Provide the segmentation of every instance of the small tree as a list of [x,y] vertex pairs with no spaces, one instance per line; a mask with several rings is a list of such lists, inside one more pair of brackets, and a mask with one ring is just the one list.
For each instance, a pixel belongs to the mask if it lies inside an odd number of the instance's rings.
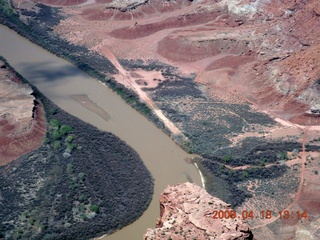
[[54,149],[60,149],[61,148],[61,144],[60,141],[54,141]]
[[71,132],[72,132],[73,128],[72,130],[72,127],[66,125],[62,125],[60,128],[60,133],[63,135],[67,134]]
[[65,140],[65,142],[70,143],[73,141],[74,137],[70,135],[68,135]]
[[92,205],[89,207],[90,211],[97,213],[99,213],[100,208],[99,207],[98,205]]
[[247,179],[248,177],[249,179],[249,175],[247,171],[244,171],[242,174],[243,178]]
[[228,155],[224,156],[222,159],[225,163],[229,163],[232,159],[232,157]]
[[50,127],[57,129],[61,126],[60,125],[59,121],[55,119],[51,119],[49,123]]
[[60,130],[55,129],[57,130],[54,130],[53,134],[53,138],[57,140],[61,138],[62,135],[61,134],[59,131]]

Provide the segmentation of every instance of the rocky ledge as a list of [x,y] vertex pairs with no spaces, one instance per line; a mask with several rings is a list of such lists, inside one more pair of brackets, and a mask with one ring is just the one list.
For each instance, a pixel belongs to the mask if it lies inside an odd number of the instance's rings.
[[232,210],[230,205],[215,197],[206,192],[203,188],[191,183],[184,183],[173,186],[168,186],[164,191],[160,197],[160,219],[157,220],[156,229],[151,229],[149,228],[144,236],[144,240],[172,239],[176,240],[189,239],[195,239],[200,240],[204,239],[241,240],[253,239],[253,235],[247,224],[242,220],[237,218],[233,219],[214,219],[214,210],[222,211]]
[[0,166],[4,166],[22,155],[40,147],[45,136],[46,130],[45,114],[41,102],[32,95],[33,91],[30,85],[23,83],[15,73],[7,64],[0,60]]

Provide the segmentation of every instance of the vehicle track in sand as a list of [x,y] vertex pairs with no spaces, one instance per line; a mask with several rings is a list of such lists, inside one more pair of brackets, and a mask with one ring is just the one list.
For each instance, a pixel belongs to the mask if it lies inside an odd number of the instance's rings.
[[160,119],[171,132],[176,135],[182,135],[182,132],[164,115],[162,111],[155,106],[153,102],[149,97],[141,88],[139,84],[137,84],[136,79],[121,65],[115,56],[106,45],[105,47],[104,45],[103,50],[104,56],[116,67],[119,72],[119,75],[121,83],[136,92],[142,101],[146,103],[152,110],[156,116]]
[[[301,194],[303,187],[305,172],[305,164],[307,159],[306,156],[305,145],[307,141],[307,134],[308,128],[306,127],[307,128],[303,128],[302,145],[301,165],[301,170],[299,187],[297,192],[292,203],[288,205],[286,209],[282,210],[284,211],[286,210],[290,211],[290,210],[293,206],[297,204],[301,196]],[[255,229],[263,227],[270,224],[274,222],[280,218],[280,216],[278,213],[277,217],[273,217],[270,219],[265,220],[264,223],[256,226],[252,226],[251,229]]]

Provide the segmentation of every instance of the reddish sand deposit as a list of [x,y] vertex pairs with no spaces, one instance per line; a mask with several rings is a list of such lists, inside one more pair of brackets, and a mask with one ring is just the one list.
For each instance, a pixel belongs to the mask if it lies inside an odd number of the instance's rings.
[[69,6],[78,5],[82,3],[86,2],[86,0],[40,0],[42,1],[38,1],[45,4],[48,4],[54,6]]
[[[3,66],[0,70],[0,97],[1,101],[0,106],[0,110],[1,114],[0,119],[0,166],[6,165],[20,156],[33,150],[40,146],[45,136],[46,128],[44,110],[42,104],[31,95],[32,91],[31,87],[29,85],[23,84],[17,78],[11,70],[4,68],[4,63],[0,62],[0,65]],[[33,103],[37,102],[36,107]]]
[[[184,73],[197,73],[196,81],[206,86],[210,95],[227,102],[249,102],[254,104],[256,108],[265,111],[285,120],[302,125],[319,125],[320,117],[315,114],[310,114],[310,109],[318,109],[320,105],[317,82],[320,71],[319,58],[320,40],[318,30],[319,24],[317,12],[319,7],[317,1],[313,0],[307,3],[290,1],[224,1],[154,1],[89,1],[84,5],[80,5],[76,8],[63,8],[71,16],[61,21],[54,31],[63,37],[76,44],[84,45],[105,55],[105,49],[109,49],[116,58],[151,60],[159,60],[178,67]],[[140,94],[141,99],[147,99],[142,89],[151,83],[157,83],[137,75],[131,74],[131,83],[125,84]],[[121,78],[117,77],[118,82],[124,82]],[[70,3],[66,0],[64,4]]]
[[[177,135],[181,134],[181,131],[163,114],[161,110],[156,107],[150,98],[147,94],[147,93],[142,90],[141,87],[140,79],[135,79],[134,76],[140,78],[142,74],[147,76],[150,74],[144,74],[145,71],[141,70],[138,72],[141,74],[135,73],[130,73],[124,69],[110,50],[105,46],[102,50],[104,56],[110,60],[112,64],[116,67],[119,72],[115,77],[117,81],[121,83],[125,86],[135,91],[145,103],[147,103],[149,106],[154,112],[163,122],[166,126],[171,132],[173,134]],[[160,74],[155,71],[154,70],[153,75],[157,76]],[[146,82],[146,85],[148,85],[148,82]]]

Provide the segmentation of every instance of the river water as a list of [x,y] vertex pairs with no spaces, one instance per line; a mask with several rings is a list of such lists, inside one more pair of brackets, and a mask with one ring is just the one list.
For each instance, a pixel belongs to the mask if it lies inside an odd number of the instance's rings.
[[[14,32],[1,25],[0,26],[0,55],[6,58],[11,65],[23,76],[34,85],[45,95],[62,109],[75,116],[97,127],[102,130],[110,131],[123,140],[135,150],[139,154],[145,165],[151,173],[155,181],[153,199],[149,207],[141,217],[134,223],[109,236],[106,236],[101,239],[110,240],[137,240],[142,239],[146,229],[155,227],[156,220],[159,216],[159,196],[166,186],[178,183],[186,182],[190,179],[197,184],[201,185],[200,177],[195,167],[191,164],[187,164],[184,160],[188,155],[174,143],[171,139],[144,117],[125,103],[121,98],[99,82],[66,61],[51,54],[45,50],[23,38]],[[87,100],[87,102],[81,102],[81,98]],[[76,96],[81,96],[80,100]],[[100,112],[94,111],[96,108]]]

